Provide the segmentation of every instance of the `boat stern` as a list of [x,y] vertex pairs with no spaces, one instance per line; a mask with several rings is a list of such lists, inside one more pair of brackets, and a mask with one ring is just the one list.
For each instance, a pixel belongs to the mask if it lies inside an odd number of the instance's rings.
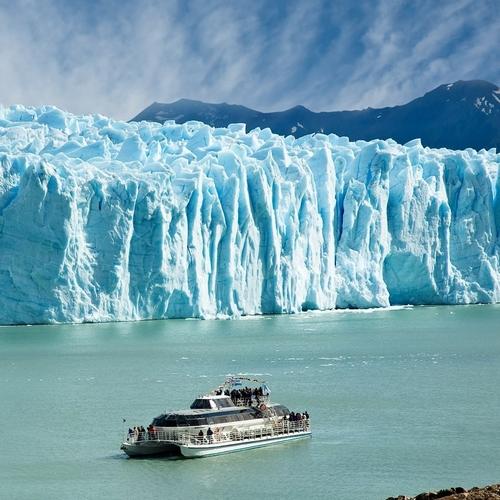
[[173,443],[157,441],[130,442],[124,441],[121,445],[120,449],[126,453],[130,458],[143,457],[157,455],[162,455],[177,456],[181,454],[179,446],[177,444]]

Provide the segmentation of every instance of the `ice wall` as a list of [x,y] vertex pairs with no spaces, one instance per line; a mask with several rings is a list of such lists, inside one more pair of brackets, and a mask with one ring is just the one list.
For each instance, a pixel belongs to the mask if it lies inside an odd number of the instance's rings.
[[384,307],[393,304],[450,304],[500,301],[500,181],[498,175],[500,155],[493,151],[456,151],[427,149],[417,140],[403,146],[391,141],[350,142],[346,137],[319,134],[299,138],[276,136],[268,129],[246,132],[243,124],[217,130],[196,121],[184,124],[126,123],[99,116],[74,116],[52,107],[30,108],[20,107],[0,108],[0,324],[97,321],[178,317],[218,317],[266,313],[289,313],[308,309]]

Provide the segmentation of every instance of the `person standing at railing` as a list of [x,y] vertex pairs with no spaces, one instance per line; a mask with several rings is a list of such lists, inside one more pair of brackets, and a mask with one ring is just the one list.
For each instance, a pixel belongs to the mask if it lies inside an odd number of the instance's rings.
[[138,436],[138,440],[144,440],[145,438],[145,430],[143,426],[140,426],[138,430],[139,432]]
[[232,389],[230,393],[230,397],[234,404],[237,404],[238,397],[238,393],[237,390],[233,389]]
[[221,429],[220,427],[215,429],[214,436],[215,441],[220,441],[221,437]]
[[[201,444],[202,443],[204,439],[204,435],[203,430],[200,430],[198,434],[198,440]],[[208,432],[207,433],[208,435]]]
[[147,429],[147,431],[148,439],[153,440],[151,439],[155,439],[154,432],[154,426],[151,424],[150,424]]
[[213,441],[213,432],[210,427],[207,430],[207,438],[209,443],[211,444]]

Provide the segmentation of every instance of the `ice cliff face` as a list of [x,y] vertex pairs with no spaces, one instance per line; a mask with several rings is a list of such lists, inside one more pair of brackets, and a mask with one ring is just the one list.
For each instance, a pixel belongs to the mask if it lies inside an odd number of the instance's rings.
[[0,324],[97,321],[179,317],[207,317],[267,313],[287,313],[308,309],[381,307],[396,304],[500,302],[500,183],[498,179],[500,155],[493,151],[455,151],[423,148],[418,140],[402,146],[392,141],[350,142],[344,137],[320,134],[299,138],[275,136],[268,129],[245,132],[244,124],[216,130],[198,122],[126,123],[99,116],[75,116],[51,107],[32,108],[14,107],[0,109]]

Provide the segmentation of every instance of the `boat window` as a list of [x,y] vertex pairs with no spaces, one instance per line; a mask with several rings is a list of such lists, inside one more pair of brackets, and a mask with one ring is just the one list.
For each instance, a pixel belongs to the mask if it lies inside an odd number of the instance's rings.
[[291,412],[286,407],[281,405],[277,405],[272,408],[277,416],[284,416],[289,414]]
[[235,420],[232,416],[228,415],[221,415],[219,416],[215,416],[214,419],[215,423],[225,423],[232,422]]
[[[246,408],[247,409],[232,409],[224,411],[211,412],[200,415],[197,414],[193,415],[165,414],[155,418],[152,423],[154,426],[161,427],[192,426],[212,425],[216,423],[222,423],[248,420],[260,416],[254,410]],[[209,400],[200,400],[205,401],[209,402]]]
[[190,408],[193,409],[211,409],[210,400],[208,399],[197,399],[191,404]]
[[207,425],[207,420],[204,416],[192,415],[162,415],[153,419],[152,425],[159,427],[165,427],[188,426],[198,426]]
[[177,426],[177,420],[175,415],[169,415],[166,420],[166,426],[170,427],[174,427]]
[[162,415],[160,416],[155,418],[152,423],[154,426],[163,427],[173,427],[177,426],[176,417],[175,415]]
[[234,407],[234,404],[230,398],[220,398],[222,399],[218,399],[214,400],[218,408]]
[[193,426],[198,426],[207,425],[207,419],[202,417],[196,416],[188,416],[186,417],[187,419],[188,425]]
[[177,415],[177,417],[176,422],[178,426],[185,426],[189,425],[185,416],[181,415]]

